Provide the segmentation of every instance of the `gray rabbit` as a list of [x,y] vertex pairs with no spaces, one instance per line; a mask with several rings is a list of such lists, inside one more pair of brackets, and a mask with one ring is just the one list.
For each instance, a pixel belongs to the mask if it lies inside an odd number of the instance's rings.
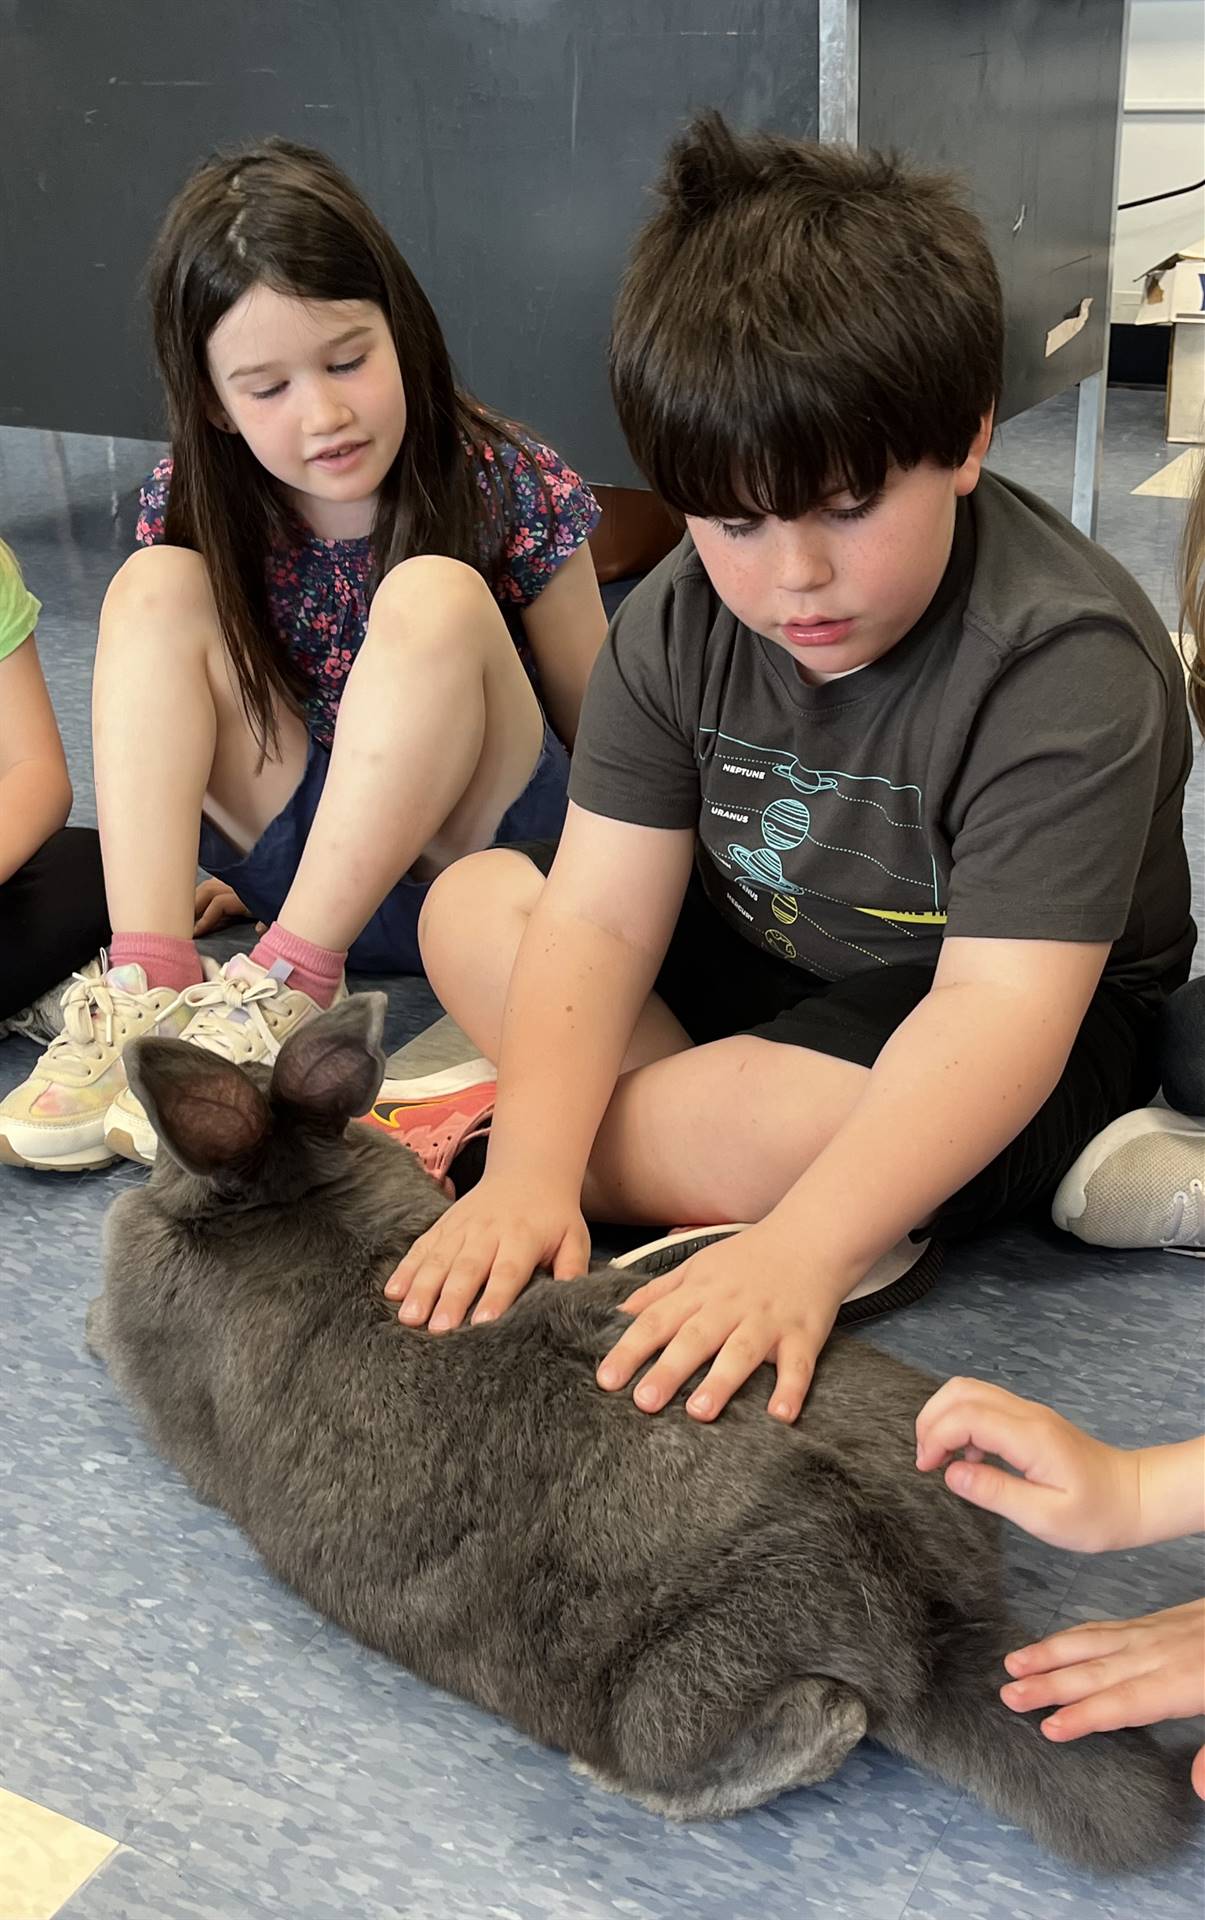
[[722,1817],[831,1775],[865,1734],[973,1793],[1057,1853],[1098,1868],[1134,1867],[1171,1847],[1187,1827],[1188,1780],[1144,1733],[1100,1735],[1057,1749],[997,1699],[1002,1653],[1021,1638],[1002,1610],[995,1522],[914,1469],[914,1417],[936,1382],[848,1336],[829,1343],[797,1427],[767,1418],[768,1375],[755,1376],[714,1427],[696,1424],[675,1407],[653,1419],[595,1386],[594,1368],[617,1334],[632,1275],[604,1267],[569,1285],[539,1278],[498,1322],[438,1336],[401,1327],[381,1290],[399,1255],[448,1205],[408,1153],[350,1119],[368,1107],[381,1081],[383,996],[365,993],[300,1028],[268,1067],[241,1068],[176,1040],[138,1039],[124,1057],[163,1144],[148,1184],[117,1199],[107,1219],[105,1290],[89,1311],[88,1338],[162,1454],[245,1530],[274,1574],[364,1642],[569,1754],[595,1780],[673,1818]]

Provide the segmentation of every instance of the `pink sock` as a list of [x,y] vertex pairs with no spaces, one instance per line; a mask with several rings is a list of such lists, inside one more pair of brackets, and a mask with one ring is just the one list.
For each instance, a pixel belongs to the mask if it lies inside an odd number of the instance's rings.
[[289,968],[286,986],[306,994],[322,1007],[331,1006],[342,979],[347,953],[327,949],[302,939],[274,921],[252,951],[251,959],[267,969],[277,962],[284,962]]
[[111,969],[135,962],[143,968],[149,987],[165,987],[180,991],[202,982],[204,976],[198,952],[193,941],[153,933],[114,933],[108,949],[108,962]]

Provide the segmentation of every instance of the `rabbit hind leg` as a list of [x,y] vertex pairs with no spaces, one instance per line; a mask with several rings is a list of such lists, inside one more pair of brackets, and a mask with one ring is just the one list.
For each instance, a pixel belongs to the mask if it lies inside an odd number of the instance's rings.
[[867,1729],[866,1709],[860,1697],[844,1684],[825,1676],[807,1676],[782,1688],[736,1730],[733,1739],[697,1767],[655,1786],[605,1773],[576,1760],[574,1768],[608,1790],[623,1793],[664,1817],[681,1820],[719,1819],[759,1805],[784,1792],[824,1780],[836,1772]]

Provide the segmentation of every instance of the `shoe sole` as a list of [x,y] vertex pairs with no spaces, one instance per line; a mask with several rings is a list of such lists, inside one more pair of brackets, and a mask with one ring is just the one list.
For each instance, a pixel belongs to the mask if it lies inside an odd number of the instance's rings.
[[1087,1186],[1106,1160],[1132,1140],[1156,1134],[1166,1134],[1189,1139],[1200,1138],[1205,1152],[1205,1122],[1197,1122],[1170,1109],[1155,1107],[1140,1109],[1122,1115],[1099,1133],[1081,1152],[1056,1189],[1051,1208],[1052,1222],[1062,1230],[1074,1233],[1073,1223],[1081,1220],[1088,1206]]
[[[838,1311],[834,1325],[845,1327],[859,1324],[916,1302],[931,1290],[944,1264],[944,1246],[938,1241],[920,1244],[916,1258],[906,1271],[872,1291],[847,1299]],[[694,1254],[743,1230],[739,1225],[726,1225],[711,1231],[684,1231],[671,1234],[642,1248],[615,1259],[611,1264],[651,1279],[677,1267]]]
[[744,1230],[746,1222],[720,1225],[713,1229],[684,1229],[673,1231],[659,1239],[613,1258],[610,1264],[622,1269],[635,1268],[653,1278],[679,1265],[689,1255],[682,1250],[689,1244],[692,1254]]
[[56,1156],[42,1155],[31,1157],[21,1154],[4,1136],[0,1135],[0,1164],[33,1171],[58,1172],[78,1172],[86,1170],[101,1170],[113,1164],[115,1156],[105,1148],[87,1148]]
[[132,1135],[123,1129],[113,1128],[106,1131],[105,1142],[113,1157],[119,1158],[149,1167],[153,1166],[156,1155],[153,1151],[149,1157],[142,1152],[136,1144]]
[[372,1105],[387,1101],[409,1104],[432,1101],[468,1091],[475,1086],[493,1084],[497,1076],[496,1066],[483,1057],[478,1057],[424,1076],[385,1078]]

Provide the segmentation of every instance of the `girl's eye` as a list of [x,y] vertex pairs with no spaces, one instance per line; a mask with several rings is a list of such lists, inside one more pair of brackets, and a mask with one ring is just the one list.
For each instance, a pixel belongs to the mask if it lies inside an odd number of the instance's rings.
[[[328,370],[335,374],[345,374],[353,372],[363,365],[367,357],[367,351],[349,362],[333,364]],[[258,401],[268,400],[282,392],[288,383],[281,380],[269,388],[252,392],[250,397]]]
[[747,537],[758,531],[761,521],[733,522],[716,519],[712,523],[722,534],[731,539],[739,539]]
[[882,500],[882,492],[870,496],[854,507],[846,509],[826,509],[827,517],[840,522],[852,522],[862,520],[872,513]]

